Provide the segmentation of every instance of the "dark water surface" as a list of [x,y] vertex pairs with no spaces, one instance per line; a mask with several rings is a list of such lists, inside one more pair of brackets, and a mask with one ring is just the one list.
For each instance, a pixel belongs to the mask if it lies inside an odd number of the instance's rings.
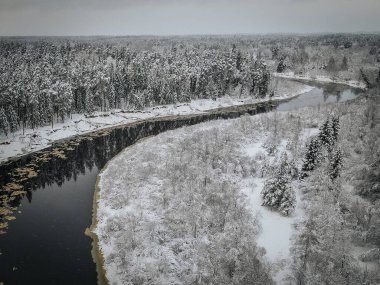
[[276,110],[283,111],[289,111],[297,109],[304,107],[314,107],[331,103],[343,102],[354,99],[362,92],[358,89],[350,88],[346,86],[339,85],[333,84],[312,84],[315,88],[309,92],[307,92],[288,101],[289,102],[280,103]]
[[[96,177],[107,161],[127,146],[132,144],[140,138],[183,126],[196,124],[204,121],[222,118],[235,118],[247,112],[251,114],[260,113],[276,108],[281,111],[295,109],[306,106],[315,106],[326,103],[344,101],[356,98],[360,93],[355,89],[334,85],[318,85],[316,89],[284,103],[269,105],[262,104],[258,107],[248,110],[232,111],[228,108],[217,113],[203,115],[189,116],[185,118],[151,120],[150,122],[139,123],[132,126],[115,128],[98,136],[85,136],[68,150],[58,144],[54,147],[62,147],[65,153],[66,159],[54,157],[48,161],[39,163],[38,167],[39,173],[37,177],[23,183],[24,189],[27,193],[12,202],[14,207],[19,207],[14,213],[16,220],[9,222],[9,227],[6,234],[0,236],[0,281],[6,285],[37,284],[97,284],[97,278],[96,267],[91,256],[91,239],[84,235],[85,229],[91,225],[93,196]],[[24,166],[32,161],[40,154],[36,153],[11,163],[0,166],[1,186],[11,181],[7,174],[12,172],[15,168]],[[5,194],[0,192],[0,196]]]

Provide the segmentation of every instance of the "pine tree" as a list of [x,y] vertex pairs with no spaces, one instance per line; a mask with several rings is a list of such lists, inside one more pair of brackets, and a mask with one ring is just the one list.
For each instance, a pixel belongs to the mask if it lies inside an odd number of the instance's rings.
[[2,130],[5,134],[7,137],[10,128],[9,127],[9,123],[3,107],[1,107],[0,110],[0,130]]
[[330,143],[329,141],[330,139],[330,120],[329,118],[320,126],[319,131],[319,139],[323,145],[326,145]]
[[236,62],[236,69],[240,71],[242,70],[242,55],[240,49],[237,53]]
[[294,209],[296,201],[294,191],[291,186],[290,171],[291,168],[287,158],[286,153],[284,153],[281,158],[281,162],[279,167],[273,177],[269,178],[265,183],[264,187],[261,193],[263,200],[263,205],[276,209],[284,215],[289,215]]
[[94,103],[93,99],[94,96],[89,87],[86,91],[86,97],[85,108],[86,112],[90,114],[94,112],[95,108],[94,107]]
[[328,174],[331,180],[335,180],[336,178],[340,176],[340,174],[343,162],[342,152],[340,149],[336,149],[333,154],[330,160],[329,171],[329,173]]
[[341,69],[345,71],[348,70],[348,61],[346,56],[344,56],[342,60]]
[[280,51],[279,47],[275,46],[273,46],[272,48],[271,46],[272,58],[273,59],[277,59],[279,55],[279,49]]
[[112,81],[109,87],[108,97],[109,105],[111,109],[116,108],[116,94],[115,87],[113,83]]
[[329,117],[322,125],[319,130],[319,138],[322,144],[322,145],[326,146],[329,153],[330,153],[337,140],[339,131],[339,120],[338,118],[334,116],[335,117]]
[[8,108],[8,117],[9,127],[11,132],[15,132],[18,128],[18,118],[16,113],[11,105]]
[[326,70],[327,68],[327,71],[332,72],[336,71],[336,66],[335,59],[332,57],[330,57]]
[[283,60],[280,60],[280,61],[277,67],[277,73],[281,73],[284,72],[284,71],[286,67]]
[[304,178],[309,175],[307,173],[315,169],[315,168],[321,161],[322,151],[320,138],[318,136],[313,138],[312,139],[307,148],[307,150],[302,168],[302,173],[301,178]]
[[331,125],[332,131],[331,136],[332,134],[332,139],[333,139],[335,143],[338,139],[339,132],[340,128],[339,117],[335,116],[334,115],[331,119]]

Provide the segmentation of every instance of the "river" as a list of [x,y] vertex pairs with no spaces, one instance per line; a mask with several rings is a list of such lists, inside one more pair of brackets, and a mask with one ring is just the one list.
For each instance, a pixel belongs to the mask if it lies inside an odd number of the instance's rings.
[[[83,233],[91,225],[94,188],[97,174],[110,159],[123,149],[143,137],[157,134],[163,131],[219,118],[235,118],[245,113],[255,114],[273,110],[286,111],[308,106],[316,106],[329,103],[347,101],[355,98],[361,94],[359,90],[344,86],[329,84],[316,84],[313,90],[285,102],[275,102],[253,106],[225,108],[207,114],[178,117],[171,117],[155,119],[122,127],[118,127],[73,138],[56,144],[47,150],[38,152],[0,166],[1,186],[16,184],[22,186],[26,193],[13,197],[8,206],[13,206],[12,214],[16,219],[10,222],[6,234],[0,235],[0,281],[6,285],[31,284],[97,284],[96,266],[91,256],[92,240]],[[26,168],[31,167],[39,172],[37,176],[21,181],[20,176],[15,176],[15,169]],[[4,189],[0,191],[0,196],[10,195]]]

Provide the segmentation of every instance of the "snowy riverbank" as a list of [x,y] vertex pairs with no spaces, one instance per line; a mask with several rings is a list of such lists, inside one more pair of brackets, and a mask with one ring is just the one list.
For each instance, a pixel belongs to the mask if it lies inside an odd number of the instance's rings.
[[[121,110],[115,110],[103,113],[96,112],[90,117],[83,114],[73,114],[71,118],[67,118],[65,122],[55,123],[53,129],[50,125],[34,129],[25,129],[25,134],[20,130],[6,137],[2,134],[0,137],[0,162],[6,161],[8,158],[29,153],[40,150],[48,146],[55,141],[73,136],[84,134],[93,131],[155,117],[175,115],[184,115],[200,113],[213,109],[223,107],[248,104],[267,101],[268,99],[239,98],[226,96],[216,100],[204,99],[195,100],[188,103],[181,103],[174,105],[169,105],[157,106],[134,112],[129,112]],[[314,89],[310,86],[295,82],[290,82],[278,87],[278,91],[272,99],[288,99],[309,91]]]
[[361,82],[353,80],[343,80],[333,79],[329,77],[325,76],[311,76],[307,74],[305,75],[297,75],[293,73],[295,72],[290,72],[286,73],[274,73],[273,76],[279,78],[290,79],[294,79],[303,81],[308,82],[313,82],[330,83],[346,85],[354,88],[365,89],[366,89],[366,86],[364,82]]

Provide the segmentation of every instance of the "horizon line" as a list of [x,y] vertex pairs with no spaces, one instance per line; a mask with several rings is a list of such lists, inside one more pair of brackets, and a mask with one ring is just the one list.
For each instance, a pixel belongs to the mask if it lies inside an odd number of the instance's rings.
[[376,35],[380,34],[380,30],[378,31],[359,31],[347,32],[339,31],[333,32],[329,31],[323,32],[263,32],[247,33],[243,32],[239,33],[219,33],[199,34],[195,33],[183,34],[123,34],[92,34],[72,35],[68,34],[64,35],[54,35],[50,34],[40,35],[0,35],[0,38],[24,38],[28,37],[33,38],[42,37],[51,38],[55,37],[59,38],[68,37],[76,38],[83,37],[203,37],[207,36],[211,37],[224,36],[269,36],[273,35],[296,36],[321,35],[332,35],[336,34],[343,35],[356,35],[363,34],[372,35],[370,34]]

